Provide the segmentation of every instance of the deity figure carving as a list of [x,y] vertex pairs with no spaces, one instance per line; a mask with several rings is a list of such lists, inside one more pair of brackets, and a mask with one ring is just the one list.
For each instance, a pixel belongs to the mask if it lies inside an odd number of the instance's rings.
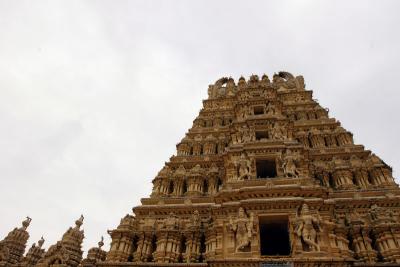
[[194,211],[188,222],[188,227],[191,228],[199,228],[201,225],[201,219],[199,215],[199,211],[198,210],[194,210]]
[[235,133],[231,134],[232,142],[232,144],[239,144],[247,142],[254,141],[255,137],[255,133],[253,138],[252,133],[252,129],[250,129],[246,126],[245,125],[243,126],[238,128],[238,129]]
[[178,226],[178,221],[177,217],[174,212],[170,212],[168,218],[164,219],[162,222],[162,228],[166,229],[167,230],[176,230]]
[[156,222],[155,215],[154,211],[150,211],[148,215],[144,218],[140,220],[140,225],[142,226],[142,230],[152,230],[154,227]]
[[243,106],[245,107],[240,107],[237,113],[237,117],[239,120],[243,120],[247,118],[247,116],[251,115],[251,111],[249,107],[247,106]]
[[282,168],[284,172],[285,177],[298,178],[299,176],[299,171],[297,170],[296,163],[297,157],[288,149],[286,152],[284,158],[283,156],[283,160],[281,156],[282,166]]
[[314,216],[310,213],[308,205],[304,203],[301,208],[300,215],[296,219],[297,223],[296,226],[295,233],[301,240],[306,251],[320,251],[320,246],[318,243],[317,232],[322,232],[322,229],[320,225],[321,220],[318,215]]
[[234,162],[236,171],[236,179],[239,180],[251,179],[251,162],[249,158],[243,153],[240,157],[240,159],[239,160]]
[[287,139],[287,133],[284,127],[275,123],[272,127],[270,133],[271,131],[271,135],[272,139],[277,140],[283,140]]
[[275,98],[275,93],[274,89],[268,88],[269,89],[265,89],[263,92],[263,96],[268,99],[272,99]]
[[229,223],[229,229],[234,233],[235,243],[235,252],[245,251],[251,244],[252,237],[254,233],[254,218],[253,213],[250,213],[250,216],[247,216],[243,208],[241,206],[238,211],[238,214],[236,218],[230,218]]
[[394,217],[393,211],[389,209],[385,209],[381,207],[380,208],[377,204],[373,204],[370,208],[369,212],[369,216],[371,221],[374,222],[379,220],[389,222],[395,222],[396,220]]
[[275,115],[276,113],[276,109],[274,105],[270,102],[269,101],[266,107],[266,114],[269,115]]
[[313,169],[315,177],[319,180],[321,185],[325,187],[330,187],[329,174],[329,173],[327,170],[327,165],[325,162],[318,160],[313,162],[314,169]]

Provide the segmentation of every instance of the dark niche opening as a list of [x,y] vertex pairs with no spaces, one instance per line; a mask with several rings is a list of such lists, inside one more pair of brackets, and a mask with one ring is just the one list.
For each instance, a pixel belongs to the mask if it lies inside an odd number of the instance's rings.
[[174,190],[174,185],[173,181],[170,181],[168,189],[168,194],[172,194]]
[[185,236],[182,235],[181,237],[179,249],[178,263],[183,263],[184,261],[184,255],[186,252],[186,240]]
[[260,115],[264,114],[264,107],[262,106],[255,106],[253,109],[254,116],[255,115]]
[[256,140],[268,139],[268,132],[266,131],[256,131],[255,136]]
[[154,235],[153,235],[150,247],[150,252],[148,256],[147,262],[152,262],[154,260],[153,255],[153,254],[157,249],[157,237]]
[[203,194],[207,194],[208,192],[209,186],[207,180],[204,180],[203,183]]
[[259,223],[260,231],[260,243],[261,255],[266,256],[281,256],[290,255],[290,245],[288,227],[288,217],[280,216],[276,217],[272,216],[268,217],[260,218],[260,225]]
[[257,178],[273,178],[277,176],[275,160],[267,160],[264,159],[260,160],[256,160],[256,166]]
[[182,190],[182,194],[185,194],[187,191],[187,185],[186,180],[183,181]]

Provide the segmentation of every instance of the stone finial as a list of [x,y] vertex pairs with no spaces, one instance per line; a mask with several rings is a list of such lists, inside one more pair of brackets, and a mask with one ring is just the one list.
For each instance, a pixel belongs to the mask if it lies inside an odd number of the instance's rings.
[[84,217],[82,214],[79,219],[75,221],[75,224],[77,228],[81,228],[80,227],[83,223]]
[[26,218],[22,223],[22,228],[20,229],[26,230],[30,224],[30,223],[32,220],[28,215]]
[[241,76],[238,81],[238,85],[240,86],[244,86],[246,83],[246,81],[244,77],[242,76]]
[[42,235],[41,238],[38,242],[39,247],[41,248],[43,244],[45,241],[45,240]]
[[101,239],[98,243],[99,250],[100,249],[104,246],[104,242],[102,241],[104,241],[104,237],[102,236],[101,235]]

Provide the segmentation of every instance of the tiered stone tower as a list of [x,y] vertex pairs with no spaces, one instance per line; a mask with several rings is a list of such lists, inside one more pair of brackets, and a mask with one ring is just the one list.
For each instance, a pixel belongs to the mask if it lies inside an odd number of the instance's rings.
[[[321,107],[312,97],[312,91],[306,90],[302,75],[295,77],[287,72],[278,72],[271,83],[267,76],[252,75],[247,82],[242,76],[236,84],[232,78],[222,78],[208,88],[209,99],[203,101],[203,106],[192,127],[177,146],[177,155],[171,157],[153,181],[153,190],[149,198],[142,199],[142,205],[134,208],[134,214],[125,216],[116,229],[109,231],[112,241],[108,254],[100,248],[104,245],[99,241],[99,247],[89,250],[87,258],[82,261],[81,243],[84,233],[79,229],[83,218],[77,221],[77,226],[68,230],[63,239],[38,258],[36,266],[112,266],[261,266],[398,266],[400,262],[400,191],[393,178],[391,168],[380,159],[362,146],[353,143],[352,134],[341,127],[339,122],[333,118],[329,118],[327,109]],[[10,256],[2,256],[1,252],[7,250],[3,240],[0,244],[0,259],[14,266]],[[26,237],[18,239],[18,247],[26,246]],[[13,253],[20,259],[22,253]]]
[[257,266],[268,263],[307,266],[320,263],[340,266],[386,262],[400,263],[399,189],[392,176],[391,168],[364,147],[353,143],[352,134],[341,127],[339,122],[333,118],[329,118],[327,109],[320,106],[312,97],[312,91],[305,90],[303,77],[280,71],[271,82],[267,76],[252,75],[247,82],[242,76],[236,85],[232,78],[222,78],[208,88],[208,97],[192,127],[177,146],[177,155],[171,157],[153,181],[154,186],[150,198],[143,198],[141,206],[134,208],[135,216],[127,215],[116,230],[110,231],[112,242],[105,265],[120,262],[145,263],[206,263],[211,266]]
[[4,240],[0,241],[0,266],[6,266],[16,264],[22,260],[23,256],[29,236],[27,229],[31,222],[31,218],[27,217],[22,223],[22,228],[15,228],[6,236]]

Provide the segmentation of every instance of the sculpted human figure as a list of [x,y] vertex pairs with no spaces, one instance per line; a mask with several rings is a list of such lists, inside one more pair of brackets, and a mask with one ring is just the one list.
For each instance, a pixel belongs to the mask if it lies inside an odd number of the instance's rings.
[[194,228],[200,227],[201,222],[199,214],[199,211],[197,210],[195,210],[192,215],[190,219],[189,218],[189,223],[190,227],[196,227]]
[[287,134],[285,134],[285,129],[281,126],[275,123],[272,128],[271,131],[271,135],[272,139],[279,140],[283,140],[287,138]]
[[243,126],[243,127],[239,129],[239,133],[240,132],[242,137],[241,142],[249,142],[251,138],[250,136],[250,132],[247,126]]
[[175,216],[174,212],[170,212],[168,218],[164,219],[163,224],[163,228],[167,229],[168,230],[172,230],[176,229],[178,225],[178,221],[176,215]]
[[233,145],[238,144],[238,137],[236,133],[232,133],[231,136],[232,143]]
[[141,224],[143,229],[153,229],[156,222],[155,215],[154,211],[150,211],[148,215],[144,218],[140,220],[140,224]]
[[242,154],[239,161],[239,171],[238,180],[250,179],[251,177],[251,163],[249,159],[247,158],[246,158],[245,154]]
[[282,167],[285,177],[290,177],[297,178],[299,177],[299,173],[296,166],[295,162],[295,158],[291,151],[289,150],[287,150],[286,154],[283,160]]
[[317,218],[310,214],[309,209],[307,204],[303,204],[302,209],[301,207],[300,215],[297,219],[298,223],[295,232],[299,238],[301,238],[302,242],[306,244],[310,251],[320,251],[320,247],[317,240],[317,231],[322,231],[319,218]]
[[246,215],[244,210],[241,206],[238,211],[238,214],[236,218],[230,218],[229,226],[230,226],[231,231],[233,231],[235,237],[236,243],[235,251],[237,252],[242,251],[251,244],[251,238],[253,234],[253,214],[251,213],[249,217]]
[[266,107],[266,114],[269,115],[274,115],[276,114],[276,110],[274,106],[271,102],[269,102]]

